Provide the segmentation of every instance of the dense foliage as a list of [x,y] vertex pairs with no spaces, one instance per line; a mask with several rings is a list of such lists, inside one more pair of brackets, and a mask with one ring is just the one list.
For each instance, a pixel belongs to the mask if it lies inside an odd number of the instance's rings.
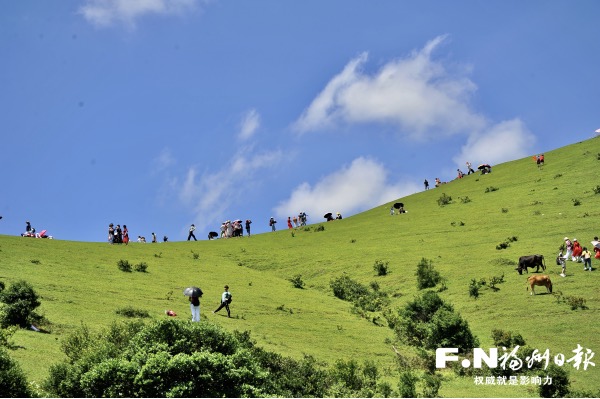
[[372,396],[377,394],[379,372],[373,364],[360,365],[355,361],[339,361],[329,370],[316,363],[310,356],[297,361],[256,347],[248,333],[231,333],[211,323],[194,323],[168,319],[154,322],[147,325],[137,322],[114,324],[107,330],[93,334],[84,326],[62,343],[62,348],[68,359],[52,366],[44,387],[52,396],[63,397],[248,397],[279,396],[283,397]]
[[451,305],[443,301],[436,292],[427,291],[411,302],[407,303],[405,307],[395,312],[389,311],[385,313],[389,326],[394,329],[399,339],[410,345],[427,349],[434,350],[439,347],[456,347],[463,353],[468,353],[474,348],[479,346],[479,341],[472,333],[466,320],[456,313]]
[[28,327],[36,316],[34,310],[41,304],[38,295],[30,284],[23,280],[19,280],[6,289],[4,289],[4,283],[0,292],[0,300],[3,304],[0,314],[0,326],[4,328],[14,325],[21,327]]
[[27,382],[25,375],[17,363],[11,359],[8,353],[4,348],[0,347],[0,397],[31,397],[32,393]]

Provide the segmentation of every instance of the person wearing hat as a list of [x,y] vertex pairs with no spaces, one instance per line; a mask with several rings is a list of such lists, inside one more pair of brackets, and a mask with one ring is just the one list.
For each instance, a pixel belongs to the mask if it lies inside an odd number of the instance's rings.
[[342,218],[342,216],[340,212],[337,212],[336,220],[341,220]]
[[232,300],[232,296],[230,292],[229,293],[229,289],[228,285],[224,285],[224,291],[222,294],[220,306],[214,311],[213,310],[213,314],[220,311],[223,307],[225,307],[229,318],[230,317],[230,311],[229,304],[230,304]]
[[196,242],[197,240],[194,234],[195,229],[196,229],[194,224],[191,224],[190,229],[189,227],[189,232],[188,236],[187,241],[190,241],[191,237],[192,239],[193,237]]

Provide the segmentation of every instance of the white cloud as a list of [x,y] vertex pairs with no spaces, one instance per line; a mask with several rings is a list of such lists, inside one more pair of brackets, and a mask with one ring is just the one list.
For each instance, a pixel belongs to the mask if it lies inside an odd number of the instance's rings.
[[213,172],[209,172],[199,175],[194,167],[190,167],[185,178],[179,189],[179,198],[184,205],[191,208],[196,222],[196,226],[200,229],[210,226],[220,225],[222,216],[225,212],[236,200],[240,200],[242,193],[249,189],[255,178],[258,174],[279,164],[283,158],[283,152],[279,150],[259,153],[253,153],[252,147],[246,147],[237,151],[222,169]]
[[531,149],[535,141],[535,136],[531,133],[520,119],[513,119],[511,120],[502,122],[490,127],[485,131],[481,133],[475,133],[470,136],[467,142],[462,148],[460,154],[453,158],[454,162],[460,167],[464,167],[466,161],[469,160],[474,164],[487,163],[492,165],[512,160],[523,157],[531,153]]
[[414,183],[400,184],[392,184],[387,181],[387,172],[383,165],[375,161],[362,157],[353,160],[349,166],[345,166],[323,178],[312,187],[309,183],[303,183],[291,194],[290,198],[279,204],[274,210],[278,218],[285,218],[305,211],[313,221],[318,221],[326,212],[340,212],[344,215],[352,214],[363,211],[415,192],[419,189]]
[[163,171],[171,166],[175,163],[175,159],[172,154],[170,148],[164,148],[160,153],[154,160],[153,164],[155,172],[159,172]]
[[419,137],[435,131],[435,135],[468,132],[480,129],[485,125],[485,118],[471,110],[468,101],[476,89],[475,83],[463,76],[465,71],[451,73],[439,62],[432,61],[431,53],[445,40],[445,36],[440,36],[429,42],[419,51],[415,51],[408,57],[386,63],[373,76],[363,72],[362,67],[367,61],[368,56],[365,52],[349,62],[339,75],[335,75],[294,124],[294,128],[300,132],[314,131],[344,123],[382,123],[395,125],[408,135]]
[[[258,178],[270,170],[279,166],[285,158],[282,150],[256,150],[253,143],[245,141],[243,145],[238,145],[231,153],[230,158],[218,163],[215,170],[208,166],[203,171],[194,165],[189,165],[183,176],[175,176],[165,173],[166,177],[159,196],[162,204],[166,201],[161,198],[174,197],[178,200],[178,205],[192,214],[192,219],[199,230],[219,226],[227,211],[232,205],[243,199],[243,194],[254,187],[257,183]],[[239,125],[241,130],[236,134],[246,140],[254,136],[260,124],[260,115],[253,109],[243,115]],[[155,159],[155,166],[159,171],[168,172],[168,166],[175,162],[175,158],[169,149],[165,147]]]
[[135,20],[140,17],[151,14],[158,15],[179,15],[194,8],[199,0],[86,0],[84,5],[80,7],[79,13],[83,15],[86,20],[97,26],[103,27],[112,25],[115,23],[122,23],[130,27],[135,26]]
[[240,126],[240,131],[237,137],[242,140],[246,140],[252,137],[260,125],[261,119],[260,121],[260,116],[255,109],[250,109],[244,116]]

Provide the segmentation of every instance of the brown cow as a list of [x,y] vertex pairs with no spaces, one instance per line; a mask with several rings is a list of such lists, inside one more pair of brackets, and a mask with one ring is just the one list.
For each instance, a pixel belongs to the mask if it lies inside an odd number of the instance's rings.
[[531,294],[529,295],[533,295],[535,294],[534,290],[534,286],[538,285],[539,286],[546,286],[548,292],[552,294],[552,283],[548,275],[533,275],[529,277],[528,276],[527,282],[528,284],[526,289],[529,290],[530,287],[531,289]]

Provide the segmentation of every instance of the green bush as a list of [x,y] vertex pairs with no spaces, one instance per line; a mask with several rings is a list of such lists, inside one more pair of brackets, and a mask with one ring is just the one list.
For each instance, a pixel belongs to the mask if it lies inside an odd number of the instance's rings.
[[37,307],[41,305],[38,295],[30,284],[23,280],[14,283],[7,289],[0,292],[0,302],[4,303],[0,316],[0,326],[4,328],[9,326],[16,325],[24,328],[30,326],[34,318],[39,317],[33,312]]
[[28,397],[32,397],[34,396],[27,381],[25,374],[20,367],[17,362],[11,359],[8,353],[4,348],[0,347],[0,396],[5,397],[23,398]]
[[518,345],[523,346],[526,344],[524,338],[519,334],[514,334],[509,331],[505,331],[501,329],[495,329],[490,333],[494,343],[494,346],[499,347],[512,348]]
[[132,272],[132,267],[128,260],[119,260],[117,263],[118,269],[124,272]]
[[385,262],[385,263],[381,260],[376,260],[373,266],[373,268],[377,273],[378,276],[384,276],[388,274],[389,270],[389,262]]
[[480,282],[476,281],[476,279],[472,279],[469,285],[469,296],[475,298],[476,300],[479,296],[480,295],[479,290],[481,287],[481,286]]
[[398,386],[399,392],[399,397],[406,398],[417,398],[416,386],[417,378],[411,371],[405,371],[400,374]]
[[457,347],[462,353],[466,353],[472,349],[479,346],[479,341],[471,332],[467,322],[457,313],[455,313],[453,307],[442,300],[436,292],[426,290],[422,295],[398,310],[397,316],[390,312],[384,313],[390,327],[394,329],[399,339],[411,346],[434,350],[439,347]]
[[448,196],[444,193],[439,198],[437,201],[438,205],[440,206],[444,206],[452,203],[452,197]]
[[440,282],[441,277],[438,271],[433,268],[432,261],[422,258],[417,267],[416,275],[417,277],[417,286],[419,290],[435,287],[436,284]]
[[539,397],[548,398],[559,398],[566,397],[570,391],[570,383],[567,371],[563,368],[551,363],[546,370],[546,375],[552,378],[552,384],[541,384],[538,389]]
[[366,362],[362,366],[354,361],[339,362],[329,370],[323,369],[322,365],[309,356],[296,360],[256,347],[248,332],[230,332],[208,322],[192,323],[165,318],[145,325],[140,322],[115,324],[98,333],[92,333],[84,326],[67,338],[63,346],[66,359],[52,366],[44,385],[49,396],[60,397],[337,397],[377,397],[379,371],[373,362]]
[[289,279],[289,280],[292,284],[294,288],[304,289],[305,283],[302,279],[302,275],[300,274],[298,274]]
[[134,266],[134,270],[138,272],[147,272],[148,264],[144,262],[140,262]]
[[390,301],[387,294],[379,289],[378,284],[376,287],[372,285],[368,287],[353,280],[345,274],[330,281],[330,285],[335,296],[340,299],[352,302],[357,307],[365,311],[379,311],[389,304]]
[[363,296],[368,295],[369,291],[368,288],[353,280],[345,274],[341,276],[330,281],[330,286],[333,290],[333,294],[338,298],[343,300],[352,301],[356,298]]

